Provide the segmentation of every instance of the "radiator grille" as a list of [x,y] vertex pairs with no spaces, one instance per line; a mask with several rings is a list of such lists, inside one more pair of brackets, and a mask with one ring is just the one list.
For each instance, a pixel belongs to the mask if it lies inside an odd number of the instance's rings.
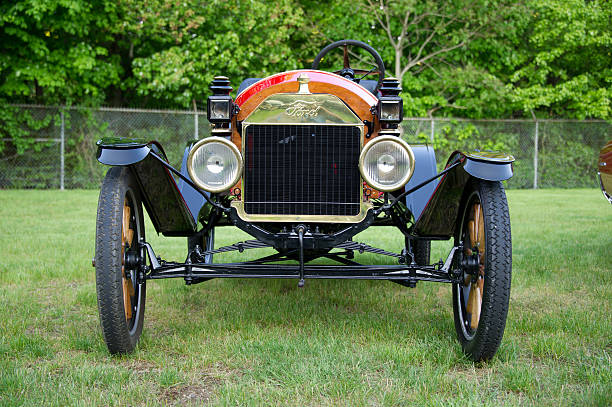
[[245,212],[249,214],[284,215],[358,215],[360,211],[360,173],[358,167],[360,149],[361,129],[355,126],[291,125],[248,125],[245,130],[244,144],[245,157],[244,180],[244,197]]

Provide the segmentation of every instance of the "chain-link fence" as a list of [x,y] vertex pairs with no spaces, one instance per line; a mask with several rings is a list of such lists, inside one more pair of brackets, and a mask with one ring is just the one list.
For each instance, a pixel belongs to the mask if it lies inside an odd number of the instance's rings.
[[[197,139],[210,135],[210,127],[203,112],[104,108],[95,109],[31,106],[11,106],[13,122],[0,124],[0,177],[0,188],[98,188],[107,168],[97,163],[95,142],[105,136],[140,138],[160,141],[172,165],[179,166],[185,146]],[[511,153],[516,157],[514,177],[506,183],[508,188],[575,187],[596,187],[597,160],[599,150],[611,137],[612,124],[604,121],[548,120],[550,121],[510,120],[418,119],[405,119],[402,126],[404,139],[410,143],[428,143],[434,146],[439,168],[443,167],[453,150],[499,150]]]
[[433,144],[439,169],[443,168],[449,156],[454,150],[469,151],[474,149],[503,151],[512,154],[516,160],[514,164],[514,175],[507,183],[507,188],[528,188],[557,187],[562,188],[597,187],[597,162],[600,150],[612,136],[612,124],[605,121],[551,120],[476,120],[454,119],[408,119],[403,122],[404,138],[410,143],[421,142]]

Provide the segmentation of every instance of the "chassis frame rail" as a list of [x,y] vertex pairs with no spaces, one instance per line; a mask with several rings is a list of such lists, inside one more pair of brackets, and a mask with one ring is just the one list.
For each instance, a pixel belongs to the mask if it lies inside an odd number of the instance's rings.
[[[291,279],[301,279],[299,265],[271,264],[230,263],[210,264],[177,264],[164,265],[148,274],[146,279],[183,278],[268,278]],[[442,273],[434,267],[430,266],[425,267],[405,265],[357,265],[353,266],[337,265],[303,265],[303,279],[352,279],[375,280],[402,280],[429,281],[450,283],[457,282],[448,274]]]
[[[323,257],[338,261],[340,265],[313,265],[305,264],[301,255],[298,264],[280,264],[271,262],[297,260],[293,256],[296,250],[271,255],[245,262],[227,263],[206,263],[200,260],[209,252],[199,252],[198,248],[188,256],[185,263],[167,262],[156,256],[150,244],[143,241],[142,246],[147,253],[151,264],[141,278],[150,279],[184,278],[188,284],[216,278],[260,278],[299,279],[301,283],[305,279],[340,279],[385,280],[397,282],[401,284],[422,281],[453,283],[459,282],[461,273],[452,269],[455,253],[460,252],[461,246],[453,247],[444,263],[440,262],[432,265],[422,266],[416,264],[374,265],[364,265],[351,260],[353,250],[370,252],[397,258],[401,263],[405,261],[405,255],[389,252],[360,243],[349,241],[337,247],[346,251],[340,252],[322,253],[315,258]],[[221,252],[251,248],[267,247],[266,243],[247,241],[217,249]],[[192,258],[198,259],[195,263]]]

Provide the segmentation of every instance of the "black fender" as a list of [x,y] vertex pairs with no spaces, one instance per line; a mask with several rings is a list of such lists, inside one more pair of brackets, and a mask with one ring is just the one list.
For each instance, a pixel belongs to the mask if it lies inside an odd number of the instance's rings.
[[512,177],[513,173],[513,167],[514,157],[504,153],[486,151],[488,152],[482,152],[476,151],[463,154],[465,158],[464,169],[465,171],[476,178],[492,181],[499,181],[506,180]]
[[148,143],[140,139],[114,138],[103,138],[96,143],[98,148],[96,157],[99,162],[106,165],[115,166],[122,166],[134,164],[140,162],[148,155],[152,148],[156,148],[165,158],[165,154],[161,146],[154,142]]
[[188,206],[183,195],[170,171],[159,160],[168,161],[164,151],[160,144],[156,142],[147,142],[137,139],[105,138],[98,141],[97,160],[103,164],[113,166],[128,166],[133,172],[139,184],[141,198],[157,233],[161,233],[166,236],[190,236],[196,231],[197,223],[196,219],[197,215],[193,215]]
[[513,175],[512,164],[515,158],[504,153],[494,152],[473,152],[465,153],[457,151],[450,155],[446,168],[454,164],[460,163],[441,178],[416,222],[413,229],[413,233],[418,236],[434,239],[448,239],[454,235],[461,203],[466,185],[472,177],[490,181],[500,181],[508,179]]

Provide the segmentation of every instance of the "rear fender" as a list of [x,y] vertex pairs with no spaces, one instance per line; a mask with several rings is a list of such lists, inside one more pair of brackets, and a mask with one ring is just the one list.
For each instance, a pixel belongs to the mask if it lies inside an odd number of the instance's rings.
[[476,152],[464,153],[457,151],[450,156],[446,167],[459,162],[460,164],[447,173],[441,178],[417,220],[413,229],[416,235],[434,239],[448,239],[454,235],[461,203],[466,185],[471,177],[491,181],[499,181],[509,179],[513,173],[512,165],[514,158],[507,154],[491,152]]
[[159,161],[158,157],[167,162],[166,156],[161,146],[156,142],[147,143],[141,140],[131,139],[106,138],[97,142],[98,149],[97,158],[100,163],[113,166],[130,166],[140,186],[140,193],[144,205],[157,233],[161,233],[166,236],[190,236],[196,231],[197,221],[196,223],[197,214],[193,215],[182,193],[168,169]]

